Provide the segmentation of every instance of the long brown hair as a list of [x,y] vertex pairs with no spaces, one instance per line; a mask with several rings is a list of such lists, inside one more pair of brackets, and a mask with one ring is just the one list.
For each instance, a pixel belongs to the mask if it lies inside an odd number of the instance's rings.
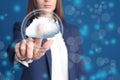
[[[64,17],[63,10],[62,0],[57,0],[56,8],[55,8],[54,12],[60,17],[62,21],[64,21]],[[38,9],[37,2],[36,0],[29,0],[27,12],[27,14],[36,9]]]

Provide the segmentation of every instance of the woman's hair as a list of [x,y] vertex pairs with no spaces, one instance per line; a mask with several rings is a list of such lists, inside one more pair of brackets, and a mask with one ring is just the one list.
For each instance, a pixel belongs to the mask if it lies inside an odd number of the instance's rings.
[[[57,0],[56,7],[54,11],[61,19],[63,21],[64,21],[64,17],[63,10],[62,0]],[[36,9],[38,9],[37,2],[36,0],[29,0],[28,7],[27,14]]]

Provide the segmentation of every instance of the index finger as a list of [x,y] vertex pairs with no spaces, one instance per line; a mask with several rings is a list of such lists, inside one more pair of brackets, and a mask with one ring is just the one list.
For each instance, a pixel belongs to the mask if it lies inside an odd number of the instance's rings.
[[47,40],[43,45],[44,46],[41,46],[47,50],[50,48],[53,42],[53,40]]
[[42,39],[40,38],[36,38],[34,41],[34,48],[40,48],[42,43]]

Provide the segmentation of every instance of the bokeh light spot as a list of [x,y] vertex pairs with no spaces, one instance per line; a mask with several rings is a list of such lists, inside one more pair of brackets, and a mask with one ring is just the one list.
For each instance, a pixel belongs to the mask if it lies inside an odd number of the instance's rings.
[[109,41],[107,40],[105,40],[105,45],[109,45]]
[[117,40],[114,38],[110,40],[111,44],[113,44],[113,45],[117,43]]
[[82,1],[83,0],[72,0],[75,2],[73,2],[75,6],[79,7],[80,5],[81,7]]
[[7,77],[12,75],[13,74],[9,71],[6,71],[5,74]]
[[109,5],[108,3],[109,8],[113,8],[114,7],[114,3],[113,2],[109,2]]
[[88,25],[83,25],[80,30],[80,35],[84,37],[88,36],[89,32],[89,28]]
[[115,24],[113,23],[108,23],[107,28],[109,30],[113,30],[115,28]]
[[87,72],[88,72],[92,69],[92,65],[90,63],[86,63],[85,65],[84,63],[84,67]]
[[13,10],[16,12],[20,12],[21,8],[19,5],[14,5]]
[[5,19],[4,16],[0,16],[0,20],[3,21]]
[[100,25],[96,24],[94,27],[95,30],[99,30],[100,29]]
[[0,41],[0,50],[2,50],[5,46],[4,42],[2,41]]
[[11,36],[7,35],[6,38],[7,41],[11,40]]
[[92,55],[94,55],[94,51],[93,50],[89,50],[89,54]]
[[102,40],[104,39],[104,36],[100,35],[99,34],[99,39]]
[[6,61],[2,61],[2,66],[7,66],[8,64],[8,62]]
[[0,59],[4,59],[8,57],[7,52],[3,51],[1,52],[0,53]]
[[117,71],[115,67],[112,67],[109,72],[109,73],[114,75],[117,74]]
[[44,73],[43,76],[44,79],[47,79],[48,78],[48,74],[46,73]]
[[91,76],[90,79],[91,80],[96,80],[96,77],[95,76]]
[[107,77],[107,73],[105,71],[101,71],[96,74],[96,78],[101,79],[105,79]]

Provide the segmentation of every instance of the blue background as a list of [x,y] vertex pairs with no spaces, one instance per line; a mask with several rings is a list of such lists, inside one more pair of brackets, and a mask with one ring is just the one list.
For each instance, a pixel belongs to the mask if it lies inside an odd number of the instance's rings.
[[[84,67],[88,75],[89,80],[120,80],[120,68],[119,70],[120,64],[120,16],[120,0],[72,0],[63,0],[64,9],[65,19],[68,23],[71,23],[80,28],[79,32],[80,32],[81,41],[81,45],[83,50],[83,54],[80,58],[84,59],[85,63]],[[12,34],[13,24],[17,21],[22,21],[26,14],[27,2],[27,0],[0,0],[0,80],[19,80],[22,70],[18,65],[13,66],[15,67],[11,67],[10,68],[6,50],[8,45],[12,39]],[[77,79],[75,80],[84,80],[84,76],[83,78]],[[76,58],[79,56],[75,56]]]

